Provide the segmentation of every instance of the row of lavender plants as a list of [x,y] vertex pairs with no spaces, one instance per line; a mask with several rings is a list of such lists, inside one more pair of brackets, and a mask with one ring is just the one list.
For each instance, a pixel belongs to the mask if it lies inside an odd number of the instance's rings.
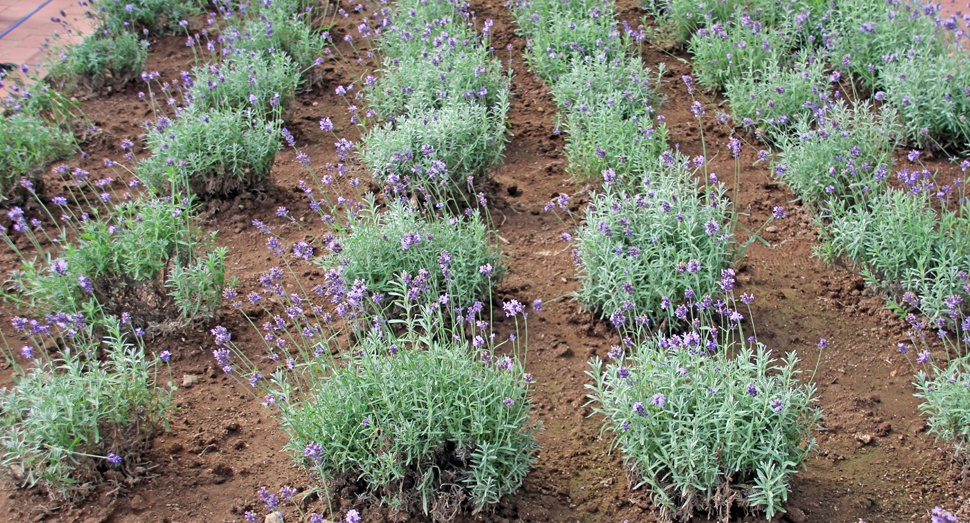
[[[763,510],[769,518],[782,511],[788,492],[787,480],[813,447],[809,433],[820,417],[812,406],[813,387],[799,382],[794,353],[779,361],[742,326],[751,296],[735,301],[733,263],[746,248],[733,237],[737,218],[724,184],[708,171],[705,157],[688,158],[667,148],[665,126],[656,89],[660,76],[645,69],[635,48],[644,38],[644,30],[618,25],[611,2],[520,2],[513,6],[520,27],[528,40],[527,56],[531,67],[551,84],[567,134],[568,168],[577,181],[601,180],[601,188],[591,191],[584,213],[577,213],[567,194],[555,198],[546,208],[558,213],[573,233],[563,233],[563,239],[572,244],[581,286],[575,297],[589,310],[608,319],[623,341],[609,352],[610,363],[592,360],[590,399],[615,435],[615,445],[623,451],[632,488],[648,487],[663,520],[688,520],[699,510],[726,519],[735,506]],[[691,108],[703,128],[705,109],[699,100]],[[732,137],[730,149],[735,159],[740,155],[741,142]],[[772,219],[784,218],[785,209],[778,207]]]
[[[404,1],[392,6],[381,3],[361,9],[363,20],[334,52],[346,62],[381,64],[376,74],[346,71],[363,78],[334,88],[345,101],[351,127],[337,128],[344,119],[329,114],[318,122],[324,137],[333,138],[339,162],[320,166],[299,148],[295,156],[306,168],[308,179],[299,182],[311,213],[319,217],[319,227],[304,226],[299,210],[280,208],[273,219],[253,221],[280,265],[259,278],[260,288],[243,296],[231,288],[225,294],[259,333],[264,352],[238,345],[224,326],[214,328],[216,362],[274,413],[290,439],[287,448],[296,463],[312,471],[322,487],[350,482],[401,512],[429,514],[439,521],[450,521],[463,511],[477,513],[519,488],[535,457],[537,424],[530,418],[530,376],[524,373],[527,339],[525,306],[513,299],[493,311],[494,289],[506,272],[500,250],[495,245],[482,188],[505,145],[508,77],[488,46],[489,20],[478,34],[468,7],[459,3]],[[278,493],[260,492],[267,509],[281,518],[291,509],[304,517],[300,503],[287,507],[295,491],[286,486]],[[499,340],[491,322],[507,317],[513,333]],[[313,283],[298,275],[307,264],[320,270],[323,282]],[[345,521],[355,521],[360,507],[341,507]],[[337,134],[359,128],[359,143]],[[303,240],[288,246],[288,231],[298,231]],[[286,144],[297,148],[295,137],[283,128]],[[329,518],[340,517],[326,496]],[[324,517],[310,513],[311,522]]]
[[[147,98],[157,119],[145,123],[149,157],[136,161],[133,154],[142,147],[123,139],[124,162],[105,159],[100,180],[83,167],[56,166],[44,180],[66,191],[52,194],[37,179],[20,179],[23,207],[14,206],[6,215],[13,224],[3,240],[21,259],[22,268],[8,274],[3,298],[24,315],[12,318],[12,325],[28,342],[18,350],[7,348],[4,355],[18,368],[15,387],[3,393],[2,445],[4,469],[17,486],[42,485],[53,499],[82,500],[109,474],[138,475],[141,453],[153,431],[165,422],[174,384],[156,375],[172,356],[168,351],[146,350],[144,336],[170,331],[174,326],[210,316],[219,307],[225,283],[227,249],[214,247],[214,237],[197,228],[197,200],[242,190],[264,181],[279,146],[281,106],[290,100],[301,77],[282,39],[293,45],[308,39],[319,56],[325,44],[323,36],[310,37],[309,27],[273,37],[271,26],[244,38],[217,40],[212,33],[220,13],[211,13],[201,31],[188,36],[188,45],[217,59],[169,82],[161,82],[157,73],[141,73],[149,88]],[[189,34],[196,12],[173,2],[137,1],[127,4],[93,2],[91,6],[98,32],[52,57],[53,86],[46,82],[14,91],[21,98],[7,101],[6,111],[33,111],[52,119],[63,118],[72,109],[66,102],[71,88],[95,90],[108,83],[121,84],[139,73],[143,62],[118,64],[117,71],[94,60],[99,76],[92,77],[71,65],[93,61],[85,52],[104,60],[114,60],[114,39],[179,28]],[[246,17],[222,8],[222,19]],[[282,19],[295,22],[301,14],[277,14]],[[100,134],[97,128],[86,128],[81,138]],[[158,80],[160,97],[151,88]]]
[[[726,91],[736,123],[775,148],[770,168],[815,214],[822,244],[818,253],[824,260],[844,262],[887,298],[887,306],[907,321],[912,344],[898,344],[899,351],[916,356],[916,386],[933,431],[953,445],[958,460],[966,465],[970,397],[967,344],[970,340],[967,300],[970,296],[967,206],[964,179],[941,180],[920,163],[921,148],[947,153],[970,146],[967,48],[954,41],[958,17],[938,17],[939,5],[922,8],[895,1],[857,1],[828,6],[800,2],[754,6],[726,3],[709,12],[696,2],[674,0],[653,6],[662,27],[676,27],[679,41],[689,41],[695,67],[706,88]],[[906,153],[909,165],[894,172],[894,149],[907,142],[917,148]],[[961,171],[970,170],[970,161],[962,160]]]

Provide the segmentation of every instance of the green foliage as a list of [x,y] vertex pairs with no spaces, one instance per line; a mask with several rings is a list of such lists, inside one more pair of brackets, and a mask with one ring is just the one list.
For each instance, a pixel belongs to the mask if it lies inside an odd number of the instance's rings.
[[193,264],[185,266],[178,265],[172,266],[166,285],[170,289],[169,294],[177,304],[183,321],[202,315],[211,316],[221,304],[222,294],[225,284],[226,257],[229,249],[221,247],[209,251]]
[[921,371],[917,374],[915,383],[918,390],[916,396],[925,399],[919,407],[929,418],[929,430],[952,446],[956,460],[962,464],[966,473],[970,464],[970,399],[970,364],[966,357],[951,360],[949,365],[943,369],[938,368],[933,364],[931,374]]
[[162,116],[155,124],[147,129],[147,142],[154,155],[139,162],[134,171],[151,188],[163,194],[186,190],[191,194],[204,197],[225,196],[250,189],[266,180],[280,146],[281,131],[278,123],[269,123],[245,111],[226,109],[219,109],[208,112],[190,109],[181,113],[174,121]]
[[668,166],[658,159],[654,172],[648,174],[639,194],[628,194],[612,188],[608,181],[603,192],[593,194],[575,239],[577,270],[580,286],[576,296],[588,309],[611,317],[618,328],[622,325],[620,317],[644,315],[656,323],[663,318],[676,324],[675,309],[678,303],[691,300],[688,290],[699,299],[719,294],[722,271],[731,261],[735,244],[729,221],[729,203],[724,196],[725,189],[722,184],[713,185],[705,196],[697,196],[697,189],[683,163],[671,161]]
[[796,121],[803,119],[813,123],[815,119],[811,104],[823,104],[831,97],[829,85],[832,79],[825,74],[825,63],[817,61],[801,61],[793,65],[790,69],[771,64],[753,74],[733,79],[726,85],[726,95],[730,101],[733,119],[736,123],[752,130],[761,138],[773,140],[780,134],[788,132]]
[[900,2],[887,2],[883,0],[856,0],[851,2],[840,2],[835,5],[826,24],[828,30],[826,40],[832,66],[841,68],[851,73],[865,86],[871,89],[880,88],[881,72],[888,61],[897,60],[913,49],[925,56],[938,56],[945,53],[947,42],[942,30],[934,19],[935,13],[925,14],[917,6]]
[[892,165],[892,153],[901,136],[894,109],[884,106],[874,115],[868,102],[849,104],[841,99],[834,102],[828,101],[822,106],[812,105],[818,124],[814,125],[807,119],[797,120],[791,132],[778,140],[778,153],[773,168],[775,175],[787,184],[795,194],[814,207],[820,208],[837,200],[844,200],[847,209],[862,204],[883,188]]
[[[266,407],[272,408],[290,439],[288,446],[298,464],[314,469],[326,482],[337,477],[359,482],[372,494],[407,512],[444,513],[461,508],[477,512],[497,503],[503,495],[516,491],[534,459],[536,426],[530,422],[529,378],[517,357],[523,346],[516,338],[506,356],[499,355],[481,316],[483,305],[477,302],[464,318],[444,314],[452,306],[412,281],[398,283],[390,299],[380,299],[359,280],[346,287],[333,270],[327,275],[328,295],[341,302],[336,311],[347,323],[327,315],[323,318],[299,305],[309,298],[280,297],[294,324],[280,318],[267,326],[269,349],[281,363],[267,378],[230,342],[231,334],[221,326],[213,330],[217,345],[227,346],[213,352],[219,365],[227,372],[249,382]],[[338,350],[352,328],[354,345],[336,359],[330,353]],[[282,281],[282,271],[274,270],[262,278],[272,285]],[[514,302],[507,305],[516,318],[524,309]],[[231,357],[239,357],[252,371],[234,364]],[[389,319],[385,313],[400,311]]]
[[821,411],[811,406],[815,390],[810,384],[799,385],[794,353],[778,362],[762,344],[732,343],[713,354],[704,354],[703,349],[667,345],[662,341],[652,341],[639,345],[629,356],[614,348],[616,360],[605,365],[597,358],[591,362],[593,370],[587,373],[595,381],[590,387],[594,411],[607,417],[607,426],[615,435],[615,445],[622,450],[633,487],[647,486],[663,520],[689,520],[695,511],[705,511],[714,518],[727,518],[733,505],[762,509],[768,519],[785,510],[789,479],[815,445],[810,432],[818,423]]
[[63,86],[79,85],[93,91],[98,90],[108,85],[125,83],[136,78],[143,71],[148,53],[148,42],[142,40],[138,34],[130,32],[122,32],[109,35],[93,35],[85,37],[80,43],[69,45],[53,51],[60,59],[53,59],[50,76]]
[[299,81],[300,72],[288,55],[281,53],[253,52],[234,53],[218,65],[211,65],[193,68],[193,82],[185,98],[197,109],[203,110],[216,109],[250,109],[255,115],[268,120],[279,118],[294,97]]
[[[88,219],[70,236],[65,229],[57,240],[61,250],[47,255],[45,260],[24,260],[24,268],[11,274],[16,297],[32,310],[42,314],[58,312],[72,314],[84,313],[90,324],[99,322],[109,315],[130,314],[135,324],[141,326],[170,319],[178,312],[183,318],[199,313],[203,305],[216,306],[224,276],[224,258],[216,254],[205,255],[208,240],[189,224],[190,211],[186,202],[167,199],[145,198],[119,204],[109,211],[102,220]],[[202,271],[206,278],[198,281],[199,289],[192,293],[178,294],[174,304],[164,290],[164,285],[172,268],[181,275],[183,270]],[[205,270],[192,268],[197,264],[205,264]]]
[[502,72],[501,63],[491,59],[491,54],[485,46],[472,43],[459,44],[455,49],[444,46],[433,50],[386,59],[379,80],[367,87],[369,107],[382,119],[417,111],[442,108],[456,100],[489,108],[502,104],[507,98],[507,77]]
[[689,50],[694,56],[694,73],[701,85],[713,91],[723,91],[726,85],[734,79],[753,75],[769,64],[778,64],[788,52],[789,38],[787,32],[774,28],[768,28],[758,19],[754,18],[745,10],[737,10],[731,20],[721,23],[712,23],[709,28],[700,29],[690,41]]
[[515,8],[516,19],[528,40],[526,57],[531,70],[548,81],[555,82],[557,77],[570,71],[576,62],[592,56],[604,61],[611,61],[624,55],[626,43],[617,26],[612,1],[595,1],[590,4],[577,0],[562,2],[555,0],[535,1],[520,1]]
[[179,22],[185,20],[194,18],[200,12],[198,0],[183,1],[179,0],[90,0],[88,4],[94,19],[100,22],[102,26],[116,32],[139,32],[143,29],[156,36],[178,32]]
[[61,129],[48,123],[38,116],[25,112],[18,112],[4,118],[4,123],[0,127],[0,195],[7,196],[21,177],[33,177],[48,164],[71,154],[74,150],[74,141],[72,136]]
[[[164,420],[170,404],[170,396],[156,386],[154,368],[157,362],[146,356],[144,347],[131,345],[121,337],[116,319],[104,341],[106,358],[103,362],[85,357],[85,352],[94,353],[98,345],[78,347],[78,354],[66,348],[58,359],[46,362],[34,348],[32,369],[14,375],[15,387],[0,389],[0,445],[3,453],[2,468],[19,487],[41,485],[53,499],[78,501],[93,491],[105,479],[102,474],[111,469],[120,470],[140,462],[137,454],[147,449],[149,436]],[[123,461],[117,465],[105,458],[112,453]]]
[[947,53],[936,56],[927,56],[924,50],[885,65],[880,77],[881,83],[886,89],[885,98],[896,110],[909,141],[921,147],[948,148],[964,146],[970,139],[970,67],[966,54]]
[[440,109],[415,112],[373,129],[365,137],[366,146],[363,159],[375,180],[392,187],[395,192],[411,191],[429,203],[446,203],[452,199],[465,198],[466,205],[470,205],[467,195],[474,181],[483,179],[490,168],[501,159],[507,138],[506,115],[508,108],[507,91],[502,90],[503,97],[494,108],[488,109],[480,105],[453,103]]
[[728,22],[738,8],[745,7],[751,12],[759,12],[759,20],[769,27],[778,27],[793,22],[798,31],[803,31],[811,28],[810,21],[816,21],[827,7],[827,2],[819,0],[796,1],[757,0],[745,2],[728,1],[700,2],[693,0],[649,0],[641,2],[646,10],[650,12],[658,22],[663,36],[671,39],[673,43],[682,44],[690,40],[697,30],[702,27],[709,27],[713,24]]
[[[887,294],[897,309],[917,306],[932,320],[949,316],[950,308],[945,303],[950,296],[961,295],[970,299],[970,293],[962,288],[966,283],[966,270],[970,269],[970,227],[965,200],[958,202],[956,209],[934,210],[935,191],[927,171],[910,173],[905,169],[899,179],[916,191],[889,190],[871,199],[867,209],[848,210],[841,207],[834,209],[830,220],[821,227],[822,257],[828,260],[843,258],[863,274],[869,284]],[[902,297],[909,292],[913,297]]]
[[[477,211],[471,217],[459,216],[447,220],[430,213],[423,213],[408,204],[397,201],[391,203],[385,212],[380,212],[370,204],[359,213],[346,234],[338,234],[335,239],[340,245],[340,252],[321,259],[317,262],[326,267],[342,266],[342,277],[348,281],[363,280],[372,291],[386,294],[392,291],[397,284],[388,277],[404,274],[416,277],[423,273],[430,293],[434,295],[448,294],[458,304],[469,304],[476,300],[488,300],[494,287],[504,276],[506,272],[499,249],[490,244],[490,236]],[[491,267],[490,274],[485,274],[479,269],[487,265]]]
[[[315,30],[305,21],[306,13],[295,14],[283,9],[265,12],[265,19],[238,20],[223,32],[224,41],[223,45],[235,52],[253,52],[269,54],[279,52],[287,54],[304,75],[308,75],[316,60],[323,55],[324,49],[328,44],[326,33]],[[316,78],[306,78],[312,81]]]
[[632,180],[650,170],[666,147],[666,126],[652,120],[662,100],[655,90],[662,73],[662,68],[656,75],[640,66],[638,58],[629,57],[621,65],[619,61],[606,62],[598,58],[577,62],[571,71],[560,76],[553,86],[553,92],[561,111],[566,114],[567,143],[565,149],[569,161],[567,169],[577,181],[586,181],[599,178],[604,170],[612,167],[617,174]]

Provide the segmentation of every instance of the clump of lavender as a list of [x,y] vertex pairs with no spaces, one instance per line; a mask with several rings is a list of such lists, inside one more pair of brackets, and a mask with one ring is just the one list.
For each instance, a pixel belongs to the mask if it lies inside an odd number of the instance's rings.
[[394,279],[406,274],[413,278],[416,286],[418,279],[422,280],[422,291],[435,296],[446,295],[456,303],[467,304],[477,300],[488,301],[495,286],[504,276],[506,271],[502,259],[477,211],[469,217],[462,216],[449,218],[423,212],[406,202],[394,201],[383,212],[370,203],[358,215],[348,232],[334,234],[322,239],[330,252],[316,261],[324,267],[339,267],[344,281],[363,280],[373,292],[387,294],[395,287]]
[[[613,188],[613,182],[606,180],[604,192],[593,194],[586,209],[585,221],[574,236],[574,251],[580,284],[577,297],[587,308],[610,318],[618,328],[649,320],[656,326],[664,319],[677,323],[685,321],[687,316],[679,317],[679,305],[703,299],[715,299],[722,291],[722,274],[732,260],[736,244],[730,225],[730,204],[724,195],[726,188],[720,183],[709,186],[709,192],[699,196],[683,158],[678,159],[668,152],[655,171],[646,176],[639,192],[629,194]],[[728,290],[734,285],[731,278]],[[604,177],[613,177],[608,171]]]
[[501,159],[507,139],[506,114],[508,103],[504,98],[500,104],[491,109],[478,105],[459,103],[449,104],[440,109],[424,111],[399,118],[385,125],[373,128],[366,136],[363,160],[375,180],[384,185],[389,186],[394,195],[414,194],[422,203],[446,205],[455,200],[463,201],[466,207],[475,207],[474,186],[485,178],[490,168]]
[[923,148],[960,148],[970,142],[970,64],[967,56],[956,53],[944,53],[934,56],[924,52],[909,53],[885,65],[880,77],[881,83],[885,89],[885,100],[895,108],[909,142]]
[[[895,113],[891,108],[884,106],[873,116],[871,106],[867,102],[848,103],[841,99],[829,99],[818,102],[812,101],[807,105],[812,112],[812,118],[801,118],[789,133],[778,138],[779,149],[771,168],[775,176],[787,184],[796,195],[815,208],[822,208],[832,205],[840,205],[847,209],[863,205],[886,185],[892,165],[892,153],[901,136]],[[816,120],[818,125],[813,125],[811,120]]]
[[[103,340],[89,341],[79,337],[67,338],[67,332],[80,317],[71,319],[69,328],[64,314],[49,318],[53,325],[40,325],[34,320],[32,328],[26,318],[14,318],[13,326],[30,337],[30,343],[41,346],[49,336],[74,347],[54,359],[44,350],[25,345],[18,356],[5,349],[3,354],[15,365],[14,387],[0,389],[0,449],[4,453],[5,477],[21,488],[41,486],[53,500],[79,502],[91,494],[98,483],[105,480],[100,472],[109,469],[129,471],[122,463],[143,463],[140,454],[148,449],[151,432],[164,422],[171,403],[171,393],[156,385],[156,366],[160,360],[149,357],[139,337],[136,345],[124,339],[118,319],[105,322],[107,335]],[[91,357],[100,350],[104,350],[104,361]]]
[[[695,512],[707,512],[709,517],[726,517],[735,504],[763,511],[768,519],[783,511],[790,477],[816,445],[810,434],[821,418],[821,411],[813,406],[815,391],[811,384],[801,384],[794,353],[779,362],[762,344],[746,342],[738,327],[736,340],[714,352],[692,341],[699,337],[696,330],[611,350],[612,361],[605,364],[597,358],[592,361],[590,398],[596,405],[593,410],[607,417],[607,427],[615,434],[615,445],[622,450],[632,488],[647,487],[664,520],[688,520]],[[732,496],[714,495],[729,484]]]
[[126,31],[107,32],[109,33],[97,33],[85,37],[81,42],[61,45],[55,44],[51,47],[52,59],[50,70],[50,77],[53,84],[66,91],[79,87],[92,91],[98,91],[107,86],[116,83],[125,83],[136,78],[144,68],[148,53],[148,42],[142,39],[142,35]]
[[146,125],[148,146],[153,152],[152,156],[140,161],[135,168],[136,174],[151,188],[162,194],[177,192],[204,197],[223,196],[250,189],[266,180],[280,146],[281,131],[278,123],[270,123],[246,111],[237,109],[222,109],[207,111],[189,108],[174,118],[162,116]]
[[19,112],[5,117],[4,125],[0,127],[0,197],[11,197],[21,177],[30,177],[49,163],[67,157],[74,149],[74,137],[57,126],[46,121],[38,115],[25,112]]
[[613,2],[605,0],[588,3],[578,0],[523,0],[514,3],[513,10],[518,24],[528,39],[526,58],[531,68],[544,79],[554,82],[559,76],[568,72],[589,56],[608,61],[623,57],[627,42],[625,34],[617,26]]
[[778,28],[767,28],[756,13],[739,7],[730,20],[723,23],[712,23],[709,28],[701,28],[690,41],[689,48],[694,57],[694,72],[700,84],[709,89],[721,92],[729,82],[736,78],[753,74],[768,65],[780,62],[787,53],[788,45],[788,38],[784,31]]
[[754,74],[733,78],[726,86],[726,95],[730,101],[732,117],[735,123],[763,140],[774,140],[777,135],[786,133],[800,120],[815,121],[816,115],[811,106],[827,103],[833,96],[829,86],[836,80],[837,75],[826,75],[824,62],[817,60],[812,61],[802,60],[785,69],[771,62]]
[[252,113],[266,120],[279,119],[295,95],[300,76],[299,69],[289,56],[281,52],[267,53],[263,51],[242,52],[238,51],[228,56],[221,64],[193,68],[192,76],[183,75],[186,103],[198,109],[237,109]]
[[[413,278],[397,279],[395,288],[386,295],[369,290],[362,280],[346,284],[339,268],[329,271],[315,295],[303,296],[285,291],[283,270],[274,269],[260,279],[268,292],[284,305],[280,311],[256,292],[248,300],[267,311],[271,319],[262,327],[270,356],[259,366],[233,345],[232,334],[223,328],[212,329],[218,347],[213,353],[218,365],[235,378],[277,416],[290,439],[288,447],[298,463],[319,473],[326,480],[340,476],[365,482],[374,495],[396,500],[408,512],[427,512],[438,503],[459,503],[462,509],[478,513],[518,488],[534,459],[536,426],[530,421],[530,377],[522,372],[527,336],[496,342],[488,321],[489,310],[480,302],[463,307],[445,295],[433,295]],[[514,300],[506,304],[506,320],[525,329],[525,307]],[[332,313],[319,304],[323,299],[337,304]],[[425,479],[417,484],[406,480],[416,475]],[[388,316],[391,310],[404,311],[391,320]],[[456,485],[462,495],[454,499]]]

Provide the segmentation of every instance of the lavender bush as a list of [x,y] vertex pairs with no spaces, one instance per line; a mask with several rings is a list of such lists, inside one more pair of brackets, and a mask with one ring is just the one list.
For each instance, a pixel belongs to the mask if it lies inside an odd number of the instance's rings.
[[[278,315],[263,328],[274,369],[261,370],[232,345],[231,334],[221,327],[215,329],[217,363],[265,399],[263,406],[272,410],[291,439],[287,446],[298,463],[314,470],[326,481],[338,477],[360,482],[368,491],[403,511],[429,513],[439,520],[452,520],[459,510],[480,512],[519,487],[534,458],[536,426],[530,422],[529,375],[524,375],[518,357],[524,356],[525,343],[514,335],[505,356],[497,352],[479,301],[466,310],[450,300],[448,295],[437,296],[403,281],[390,295],[377,300],[361,279],[345,287],[334,287],[339,276],[329,273],[327,295],[339,304],[336,311],[347,323],[322,312],[309,296],[288,295],[282,288],[283,272],[277,269],[262,279],[283,302],[290,320]],[[347,330],[355,330],[353,350],[338,352]],[[525,308],[514,300],[505,305],[507,316],[518,318]],[[385,307],[405,311],[396,319],[386,319]],[[455,316],[443,314],[445,309],[454,307]],[[243,361],[238,365],[232,361],[233,355]]]
[[970,139],[970,65],[967,54],[955,52],[928,57],[926,51],[914,53],[886,65],[880,77],[885,90],[885,100],[896,109],[908,140],[919,147],[946,148],[963,147]]
[[147,127],[147,142],[154,155],[139,162],[135,169],[136,174],[151,188],[162,194],[173,194],[177,192],[205,197],[229,195],[250,189],[266,180],[280,146],[281,131],[278,123],[270,123],[245,111],[226,109],[220,109],[207,112],[200,109],[189,109],[181,112],[174,120],[163,116]]
[[440,109],[413,113],[371,130],[367,135],[363,158],[375,181],[395,188],[395,192],[403,191],[410,192],[423,201],[434,204],[445,204],[452,200],[463,200],[466,206],[474,206],[469,196],[475,184],[485,178],[489,169],[501,159],[507,138],[506,113],[508,109],[507,91],[502,90],[503,97],[493,109],[462,103],[452,103]]
[[134,79],[143,70],[148,53],[148,42],[141,39],[138,34],[130,32],[122,32],[117,34],[101,35],[96,34],[87,36],[79,43],[53,47],[52,55],[58,57],[52,60],[50,68],[50,77],[54,84],[65,90],[69,90],[77,86],[93,91],[99,90],[108,85],[125,83]]
[[57,126],[52,125],[36,115],[24,112],[18,112],[5,117],[4,123],[0,128],[0,183],[0,196],[8,197],[20,178],[25,177],[32,179],[49,163],[63,158],[74,151],[74,137]]
[[729,219],[729,202],[723,197],[726,190],[721,183],[710,186],[707,193],[700,197],[684,162],[678,161],[668,152],[652,173],[646,175],[640,192],[629,194],[613,188],[611,184],[620,183],[611,172],[604,173],[605,190],[592,195],[585,214],[585,221],[576,233],[574,254],[580,283],[577,297],[589,310],[609,317],[616,327],[633,327],[634,318],[641,325],[647,318],[654,325],[665,319],[671,327],[686,320],[677,306],[704,298],[709,301],[725,287],[729,290],[733,282],[728,265],[732,260],[735,245]]
[[811,205],[818,208],[837,200],[844,200],[846,209],[862,204],[880,191],[885,184],[892,165],[892,152],[901,135],[895,111],[883,105],[875,116],[869,103],[848,103],[840,99],[830,99],[820,104],[813,102],[808,104],[818,125],[813,125],[809,118],[800,119],[794,126],[791,133],[778,139],[779,151],[772,166],[774,174],[788,185],[795,194]]
[[763,511],[768,519],[783,511],[789,489],[788,480],[816,444],[810,434],[821,418],[820,410],[811,406],[816,392],[811,384],[800,384],[794,353],[779,361],[761,344],[742,341],[744,335],[738,330],[739,339],[712,353],[692,340],[700,339],[697,332],[641,343],[627,353],[617,347],[610,352],[614,360],[605,365],[597,358],[592,361],[590,402],[595,404],[594,411],[607,417],[607,426],[615,435],[614,445],[622,450],[632,489],[646,485],[663,521],[688,521],[698,511],[726,520],[734,506]]
[[478,212],[466,217],[445,218],[431,213],[423,213],[409,202],[393,201],[383,213],[370,200],[353,218],[348,232],[339,232],[324,238],[332,253],[316,260],[321,266],[338,269],[343,279],[350,282],[364,281],[372,292],[387,294],[394,290],[396,278],[406,274],[415,281],[419,278],[428,292],[435,295],[447,294],[457,303],[465,304],[478,300],[490,301],[493,287],[502,279],[506,272],[500,252],[495,246]]
[[753,17],[747,10],[739,9],[730,20],[724,23],[712,23],[709,28],[701,28],[690,41],[689,50],[694,56],[694,72],[700,84],[711,90],[722,91],[732,79],[751,75],[767,65],[780,62],[787,53],[789,36],[783,31],[773,28],[767,28],[757,17],[756,12]]
[[[156,385],[157,358],[148,356],[140,339],[135,346],[121,336],[119,322],[108,322],[108,335],[104,340],[105,361],[90,357],[98,350],[98,344],[79,343],[78,339],[60,339],[66,344],[60,355],[53,360],[41,346],[45,336],[32,334],[31,344],[21,347],[18,358],[7,348],[4,352],[9,361],[28,360],[24,365],[15,362],[14,387],[0,389],[0,448],[3,452],[1,464],[6,479],[21,488],[42,486],[53,501],[81,501],[107,480],[108,472],[122,473],[137,464],[143,464],[139,454],[148,449],[150,435],[163,423],[171,402],[171,393]],[[72,325],[83,318],[58,315],[51,321],[61,325]],[[27,319],[13,318],[14,327],[22,331]]]
[[239,52],[229,56],[221,64],[195,67],[192,75],[183,87],[186,91],[185,100],[199,110],[222,109],[247,110],[265,120],[279,119],[294,97],[299,82],[300,72],[289,56],[283,53]]

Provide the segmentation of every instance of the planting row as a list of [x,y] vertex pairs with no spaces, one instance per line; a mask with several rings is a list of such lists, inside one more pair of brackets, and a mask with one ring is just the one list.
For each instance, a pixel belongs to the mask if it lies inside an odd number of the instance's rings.
[[[920,164],[923,153],[954,154],[970,146],[970,100],[968,55],[953,33],[960,19],[938,17],[938,6],[920,8],[892,0],[848,2],[837,6],[796,2],[788,4],[719,4],[713,11],[698,10],[694,3],[674,1],[654,6],[662,27],[669,27],[678,42],[688,42],[700,83],[712,90],[725,90],[736,123],[775,148],[770,157],[771,171],[814,211],[821,244],[817,254],[826,261],[843,263],[863,276],[869,286],[886,296],[887,306],[908,324],[912,344],[898,343],[898,350],[915,360],[915,385],[934,432],[953,446],[957,460],[966,463],[970,397],[967,348],[970,341],[970,249],[965,179],[941,179]],[[907,167],[895,166],[894,150],[905,143],[917,147],[906,154]],[[961,161],[962,172],[970,170],[970,160]]]

